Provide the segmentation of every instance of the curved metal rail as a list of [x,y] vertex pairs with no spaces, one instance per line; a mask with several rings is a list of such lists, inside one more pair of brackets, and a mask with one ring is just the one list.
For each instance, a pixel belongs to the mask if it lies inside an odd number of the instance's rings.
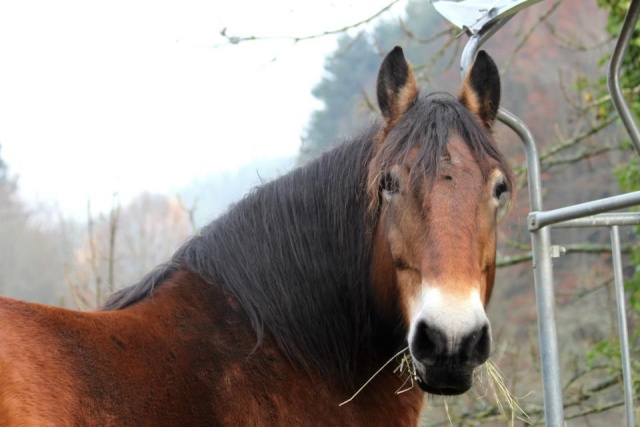
[[623,95],[620,82],[620,73],[623,59],[627,50],[637,21],[640,14],[640,2],[633,0],[626,15],[611,59],[608,76],[608,88],[614,105],[621,118],[635,148],[637,153],[640,154],[640,134],[636,123]]

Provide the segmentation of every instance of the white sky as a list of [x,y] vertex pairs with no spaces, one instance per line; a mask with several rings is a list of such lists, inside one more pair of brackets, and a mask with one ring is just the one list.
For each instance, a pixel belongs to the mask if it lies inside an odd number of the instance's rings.
[[[251,42],[221,47],[219,33],[225,27],[230,35],[304,35],[342,27],[372,15],[392,0],[314,1],[273,0],[185,1],[39,1],[18,0],[0,2],[0,156],[9,164],[11,173],[19,175],[20,192],[30,200],[57,204],[63,213],[76,215],[85,211],[88,198],[96,209],[109,208],[114,192],[124,201],[143,190],[164,192],[184,186],[194,178],[234,169],[252,159],[296,154],[309,113],[319,105],[309,92],[322,75],[324,57],[335,45],[335,39],[329,37],[294,44],[290,41]],[[404,1],[393,8],[396,14],[404,8]]]

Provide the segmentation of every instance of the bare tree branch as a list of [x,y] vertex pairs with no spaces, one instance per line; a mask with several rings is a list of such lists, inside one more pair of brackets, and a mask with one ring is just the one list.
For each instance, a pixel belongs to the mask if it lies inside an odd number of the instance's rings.
[[88,221],[87,225],[88,229],[89,255],[90,259],[89,261],[91,269],[95,282],[95,306],[99,306],[102,300],[102,277],[100,273],[97,261],[97,256],[96,239],[94,227],[94,223],[91,212],[91,206],[89,201],[87,204],[87,213]]
[[[197,232],[197,225],[195,219],[195,213],[197,209],[198,201],[198,197],[194,200],[191,207],[187,207],[181,197],[178,196],[177,199],[180,205],[180,208],[187,213],[191,229],[194,234]],[[262,180],[261,176],[260,178],[261,182]]]
[[319,33],[302,36],[232,36],[227,34],[227,29],[225,28],[221,30],[220,34],[226,39],[229,44],[237,44],[250,41],[271,40],[290,40],[296,43],[302,41],[343,33],[351,29],[357,28],[361,26],[369,23],[377,18],[386,12],[400,0],[394,0],[375,13],[367,18],[357,22],[337,29],[324,31]]
[[574,414],[565,415],[565,420],[583,417],[594,414],[599,413],[605,412],[612,409],[622,406],[625,404],[624,400],[621,400],[613,402],[608,402],[602,405],[594,407],[590,409]]
[[451,26],[426,38],[422,38],[418,36],[408,28],[403,20],[400,17],[398,20],[400,28],[405,35],[409,38],[421,44],[428,44],[433,42],[438,39],[447,35],[451,36],[455,34],[457,30],[455,27]]
[[540,16],[536,23],[529,28],[527,32],[523,35],[508,59],[505,62],[503,68],[503,72],[507,73],[506,72],[510,67],[517,53],[521,50],[537,28],[546,21],[549,17],[559,6],[563,0],[555,0],[553,5],[544,13]]
[[560,143],[543,152],[540,156],[541,164],[548,158],[562,151],[575,146],[584,140],[596,134],[611,124],[616,120],[617,116],[612,115],[595,126],[592,127],[574,137]]
[[623,150],[624,148],[622,144],[613,145],[607,144],[600,147],[595,148],[590,150],[586,149],[582,150],[574,155],[566,157],[559,159],[552,159],[545,161],[541,167],[542,171],[546,171],[550,169],[555,166],[578,163],[577,162],[588,159],[607,152],[619,150]]
[[587,45],[576,42],[562,35],[557,31],[556,27],[546,20],[543,24],[547,29],[558,41],[560,45],[566,48],[571,50],[585,52],[594,50],[600,48],[609,44],[615,40],[615,37],[611,36],[607,37],[607,38],[592,45]]
[[[586,254],[597,254],[610,253],[612,248],[608,245],[594,244],[573,244],[569,245],[563,245],[566,251],[565,254],[575,254],[579,253]],[[496,263],[497,267],[503,267],[510,266],[529,261],[532,259],[532,252],[528,252],[524,254],[512,256],[502,257],[498,259]],[[633,245],[626,245],[621,248],[621,253],[627,254],[632,252],[633,248]]]
[[[115,255],[116,239],[119,223],[120,213],[121,211],[119,202],[116,202],[116,195],[114,194],[112,202],[112,206],[109,215],[109,235],[108,258],[108,288],[111,293],[115,291]],[[102,304],[101,300],[98,304]]]

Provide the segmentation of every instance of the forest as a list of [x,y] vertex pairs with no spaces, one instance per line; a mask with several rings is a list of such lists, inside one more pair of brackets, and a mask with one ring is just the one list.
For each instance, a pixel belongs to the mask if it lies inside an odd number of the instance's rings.
[[[545,208],[550,209],[640,189],[640,166],[606,89],[606,64],[630,1],[609,0],[553,0],[540,3],[516,15],[485,47],[501,69],[502,105],[523,119],[534,133],[541,155]],[[111,212],[94,214],[89,204],[85,221],[62,218],[44,208],[30,205],[20,194],[20,181],[0,155],[0,295],[85,310],[97,308],[109,293],[128,284],[168,258],[183,241],[256,183],[252,166],[217,181],[204,182],[180,195],[145,193],[123,206],[115,198]],[[525,220],[529,209],[524,152],[516,135],[502,125],[496,131],[501,150],[506,153],[516,173],[519,194],[500,228],[496,288],[489,310],[495,345],[491,359],[503,378],[504,389],[497,387],[485,372],[471,392],[456,399],[430,398],[424,415],[423,426],[544,425],[530,242]],[[413,71],[425,90],[455,92],[459,86],[459,56],[467,37],[444,21],[425,0],[410,0],[401,20],[379,18],[367,25],[344,31],[338,38],[337,48],[325,61],[324,77],[312,91],[322,106],[310,115],[295,164],[303,164],[370,122],[375,115],[375,78],[382,56],[396,45],[401,45],[414,67]],[[567,254],[555,261],[556,304],[559,327],[565,413],[569,425],[620,425],[624,419],[619,354],[609,241],[607,229],[553,231],[553,243],[565,246]],[[635,396],[640,396],[640,253],[636,230],[629,227],[622,230]],[[640,117],[640,34],[637,27],[623,67],[623,89],[636,117]],[[292,166],[293,161],[283,159],[267,167],[266,180]]]

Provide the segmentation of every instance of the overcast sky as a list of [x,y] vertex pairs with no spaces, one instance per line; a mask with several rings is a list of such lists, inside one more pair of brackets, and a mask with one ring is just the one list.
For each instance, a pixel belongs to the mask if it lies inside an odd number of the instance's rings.
[[[324,1],[246,0],[194,2],[134,1],[7,1],[0,3],[0,154],[18,176],[21,193],[31,200],[57,204],[64,214],[84,212],[88,198],[97,209],[107,209],[116,191],[123,201],[144,190],[166,192],[187,185],[193,178],[233,169],[254,159],[296,154],[309,113],[319,105],[309,92],[322,76],[324,56],[335,46],[335,38],[327,37],[295,44],[287,39],[226,45],[218,34],[225,27],[228,34],[270,36],[286,35],[301,36],[338,28],[371,16],[391,0]],[[405,3],[395,5],[392,13],[400,13]]]

